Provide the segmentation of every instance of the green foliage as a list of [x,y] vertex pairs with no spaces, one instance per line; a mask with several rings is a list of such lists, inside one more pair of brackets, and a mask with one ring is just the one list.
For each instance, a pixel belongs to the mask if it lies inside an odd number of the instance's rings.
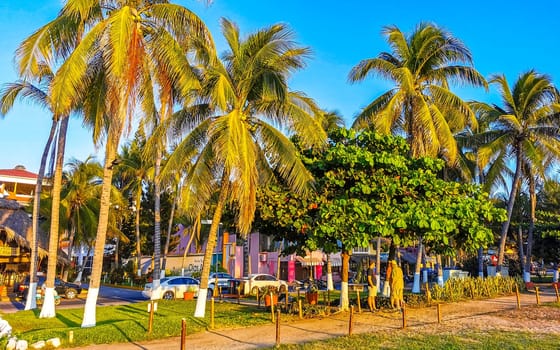
[[258,227],[261,232],[274,235],[289,242],[287,253],[299,250],[321,248],[327,252],[340,251],[340,244],[345,247],[367,247],[372,238],[379,236],[389,237],[402,246],[410,245],[421,235],[425,244],[435,252],[451,254],[457,246],[470,253],[494,240],[488,224],[505,220],[505,211],[495,207],[479,186],[441,180],[438,175],[444,165],[442,161],[430,158],[409,158],[408,147],[404,139],[380,134],[370,131],[360,133],[350,130],[341,129],[331,134],[331,146],[322,153],[306,152],[304,162],[316,178],[315,191],[302,195],[287,191],[285,186],[275,184],[260,190],[258,194]]
[[507,277],[488,277],[483,279],[478,277],[474,278],[471,277],[467,278],[451,278],[441,287],[437,284],[430,289],[432,300],[439,301],[455,302],[467,299],[488,298],[493,298],[504,295],[510,295],[515,292],[515,284],[521,290],[525,287],[521,278]]

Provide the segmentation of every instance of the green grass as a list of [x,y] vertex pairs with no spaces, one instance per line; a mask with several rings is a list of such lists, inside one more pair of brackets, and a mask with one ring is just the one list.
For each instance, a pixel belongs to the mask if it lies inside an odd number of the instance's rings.
[[432,349],[451,349],[455,350],[468,349],[533,350],[558,349],[560,342],[560,336],[556,335],[537,334],[516,332],[499,332],[495,331],[483,332],[468,331],[455,334],[436,334],[426,335],[413,332],[399,333],[392,332],[388,334],[379,333],[371,334],[362,334],[349,337],[342,337],[297,345],[280,345],[280,349],[300,350],[357,349],[405,349],[409,350]]
[[[40,309],[2,315],[3,319],[7,320],[13,328],[13,335],[30,343],[55,337],[59,337],[65,346],[70,346],[68,342],[69,332],[73,331],[73,346],[82,346],[90,344],[118,343],[122,342],[141,341],[177,336],[181,334],[182,317],[186,319],[187,325],[187,335],[207,329],[210,325],[210,302],[207,306],[205,318],[197,318],[193,317],[196,301],[166,301],[160,300],[154,317],[152,333],[148,334],[149,313],[147,311],[148,302],[114,306],[107,306],[97,307],[96,324],[95,330],[81,327],[83,308],[58,310],[55,318],[45,319],[39,318]],[[236,304],[215,302],[215,310],[214,325],[216,329],[243,327],[271,323],[271,316],[264,309]],[[6,340],[0,343],[0,348],[4,348]]]

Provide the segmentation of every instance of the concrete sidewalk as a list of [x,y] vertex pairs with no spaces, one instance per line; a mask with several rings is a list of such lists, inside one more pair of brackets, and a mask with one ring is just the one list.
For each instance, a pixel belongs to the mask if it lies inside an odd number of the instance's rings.
[[[403,322],[401,311],[382,311],[375,313],[365,311],[354,314],[353,334],[372,332],[413,332],[428,328],[432,331],[442,331],[456,329],[461,323],[472,322],[487,330],[488,325],[497,325],[505,330],[519,331],[525,326],[519,324],[518,320],[507,326],[498,320],[498,315],[515,311],[517,307],[516,295],[493,299],[468,301],[441,305],[441,324],[437,324],[437,306],[418,309],[408,308],[406,312],[407,324],[406,330],[402,329]],[[276,338],[275,324],[237,329],[223,329],[187,335],[186,342],[186,349],[222,349],[235,350],[274,347]],[[320,318],[303,320],[290,323],[280,323],[280,340],[281,344],[308,342],[347,335],[349,327],[349,312],[343,312],[338,314]],[[169,338],[150,342],[94,345],[73,349],[92,350],[135,350],[142,349],[157,350],[180,349],[180,338]],[[556,302],[556,294],[553,288],[540,288],[540,303]],[[536,304],[536,297],[534,291],[520,295],[522,309]],[[546,328],[560,335],[560,319],[546,321]]]

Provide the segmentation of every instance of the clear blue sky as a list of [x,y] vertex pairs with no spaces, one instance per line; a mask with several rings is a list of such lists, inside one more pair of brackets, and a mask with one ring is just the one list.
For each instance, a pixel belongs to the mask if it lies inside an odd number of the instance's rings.
[[[355,0],[339,1],[331,0],[313,1],[291,0],[215,0],[211,6],[205,6],[204,1],[182,0],[176,2],[188,7],[200,16],[210,28],[220,51],[225,50],[219,27],[219,19],[224,16],[237,23],[243,34],[280,22],[288,24],[295,33],[298,42],[311,48],[314,54],[305,70],[299,72],[292,78],[292,89],[303,91],[318,102],[324,109],[340,111],[349,125],[360,109],[391,86],[385,81],[372,79],[352,86],[347,81],[347,73],[362,59],[372,57],[389,49],[380,32],[384,25],[395,25],[405,32],[411,32],[419,22],[428,21],[445,28],[467,45],[472,52],[476,68],[485,76],[502,72],[512,84],[519,74],[529,69],[550,75],[556,84],[560,86],[560,3],[556,0],[546,0],[530,2],[518,0],[500,1],[387,1]],[[0,168],[11,168],[21,163],[31,171],[38,171],[40,158],[50,125],[49,113],[33,105],[19,103],[0,123]],[[60,0],[5,0],[0,2],[0,48],[0,85],[17,79],[13,63],[13,55],[18,44],[35,30],[55,17],[62,4]],[[89,155],[97,155],[102,162],[103,148],[96,154],[88,131],[82,128],[79,119],[72,119],[69,131],[66,158],[84,159]],[[488,94],[481,90],[467,89],[455,90],[465,100],[475,99],[487,102],[499,102],[495,91],[492,87]]]

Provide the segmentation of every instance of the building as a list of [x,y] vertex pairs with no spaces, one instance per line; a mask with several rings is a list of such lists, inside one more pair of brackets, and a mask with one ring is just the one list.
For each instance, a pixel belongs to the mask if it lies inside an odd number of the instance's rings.
[[[32,172],[27,171],[23,165],[18,165],[12,169],[0,169],[0,198],[2,198],[16,201],[22,205],[30,205],[34,196],[38,175]],[[46,180],[43,181],[43,186],[47,188],[50,187],[50,183]]]

